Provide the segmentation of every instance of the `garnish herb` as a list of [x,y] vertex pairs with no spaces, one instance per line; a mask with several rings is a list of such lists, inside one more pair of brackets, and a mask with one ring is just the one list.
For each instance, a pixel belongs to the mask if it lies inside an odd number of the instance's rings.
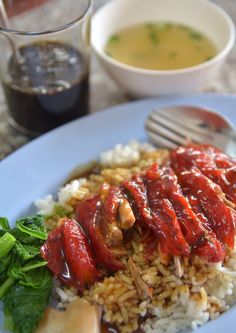
[[194,31],[190,31],[189,35],[191,39],[196,40],[200,40],[204,37],[199,33]]
[[115,34],[111,36],[109,40],[109,43],[113,43],[119,41],[120,38],[119,35]]
[[153,44],[157,44],[159,40],[157,32],[154,30],[153,30],[149,32],[149,37],[150,39]]

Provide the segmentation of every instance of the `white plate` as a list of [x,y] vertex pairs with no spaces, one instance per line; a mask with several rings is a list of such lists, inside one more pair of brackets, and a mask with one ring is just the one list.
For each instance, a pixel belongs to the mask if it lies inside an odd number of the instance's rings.
[[[96,158],[100,152],[110,148],[119,143],[124,143],[132,139],[147,140],[143,125],[145,118],[152,108],[161,106],[182,104],[204,106],[213,108],[226,116],[236,125],[236,96],[222,96],[214,94],[203,94],[189,96],[142,100],[114,107],[72,122],[46,134],[28,144],[11,155],[0,163],[0,216],[7,216],[13,225],[15,218],[34,212],[33,203],[35,199],[42,197],[49,193],[54,193],[71,171],[79,164]],[[200,333],[236,333],[236,307],[217,319],[206,324],[196,331]],[[0,307],[0,332],[3,333],[3,315]]]

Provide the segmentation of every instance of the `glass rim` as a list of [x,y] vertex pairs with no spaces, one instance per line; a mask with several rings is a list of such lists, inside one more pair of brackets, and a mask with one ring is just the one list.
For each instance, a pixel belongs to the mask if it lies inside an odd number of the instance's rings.
[[93,0],[88,0],[88,4],[83,13],[78,17],[66,24],[59,26],[54,29],[47,30],[41,31],[27,31],[21,30],[23,31],[18,30],[0,27],[0,33],[2,33],[9,36],[9,35],[20,36],[36,36],[53,34],[59,32],[66,30],[72,27],[82,20],[88,13],[90,10],[92,6]]

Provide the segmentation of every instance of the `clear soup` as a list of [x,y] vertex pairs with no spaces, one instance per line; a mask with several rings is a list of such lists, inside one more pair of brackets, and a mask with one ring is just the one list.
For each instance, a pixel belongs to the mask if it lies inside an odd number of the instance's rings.
[[165,22],[147,23],[131,26],[123,29],[112,35],[108,40],[105,47],[105,52],[111,57],[118,61],[128,65],[145,69],[156,70],[171,70],[184,68],[194,66],[209,60],[217,54],[217,49],[213,42],[206,36],[190,27],[184,25]]

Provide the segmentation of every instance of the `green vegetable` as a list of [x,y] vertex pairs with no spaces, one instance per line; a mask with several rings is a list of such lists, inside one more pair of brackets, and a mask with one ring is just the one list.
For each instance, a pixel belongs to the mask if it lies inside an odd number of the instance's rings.
[[47,239],[47,235],[43,224],[43,217],[39,215],[32,217],[28,217],[21,219],[17,220],[16,225],[16,226],[20,231],[29,235],[33,237],[45,240]]
[[8,268],[10,267],[12,260],[11,256],[9,255],[4,258],[0,260],[0,287],[1,285],[6,279]]
[[8,220],[4,217],[0,217],[0,230],[3,230],[1,229],[6,230],[10,230],[10,228]]
[[[5,326],[8,330],[9,328],[15,333],[33,333],[38,323],[42,316],[45,309],[48,304],[52,286],[52,282],[48,278],[47,283],[43,283],[41,287],[36,289],[20,285],[14,285],[10,290],[6,296],[4,300],[4,313],[6,318],[5,321]],[[37,277],[40,281],[41,276]]]
[[19,256],[22,260],[26,260],[31,259],[38,255],[39,252],[39,248],[36,246],[34,246],[23,244],[17,241],[15,244],[15,249]]
[[46,268],[47,262],[42,259],[40,252],[40,248],[47,238],[47,234],[44,227],[44,220],[43,216],[37,215],[20,219],[16,221],[16,228],[10,229],[7,218],[0,218],[0,297],[3,301],[5,317],[5,327],[15,333],[33,333],[44,311],[48,304],[52,286],[52,273]]
[[43,244],[43,241],[41,239],[29,236],[29,234],[21,231],[19,229],[15,228],[10,231],[9,231],[16,239],[19,243],[27,245],[39,246],[39,245]]
[[15,243],[16,239],[10,233],[6,232],[0,239],[0,259],[1,259],[7,255],[11,250]]
[[5,295],[15,282],[15,279],[10,277],[0,286],[0,299],[2,299]]
[[[41,288],[42,284],[43,282],[43,284],[47,283],[48,278],[49,276],[51,280],[51,274],[48,275],[49,271],[43,266],[46,266],[47,262],[43,261],[34,264],[23,267],[18,267],[16,266],[11,269],[10,273],[9,273],[12,278],[17,279],[18,279],[20,284],[23,285],[37,289]],[[42,280],[39,280],[39,276],[40,278]]]

